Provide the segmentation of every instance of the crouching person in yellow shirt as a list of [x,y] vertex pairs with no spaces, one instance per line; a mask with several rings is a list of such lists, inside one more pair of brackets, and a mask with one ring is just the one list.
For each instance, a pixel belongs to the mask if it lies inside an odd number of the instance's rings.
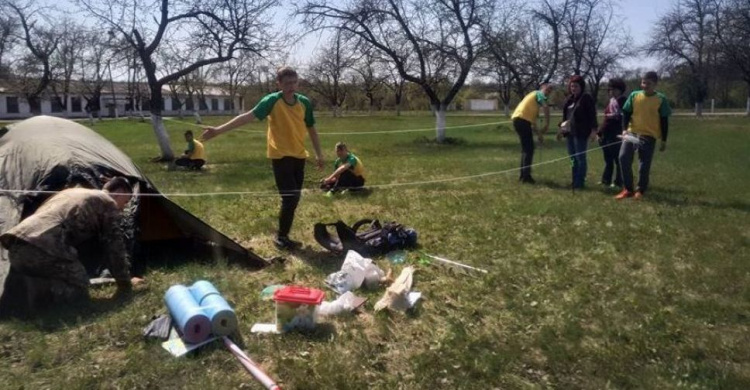
[[194,139],[192,131],[188,130],[184,134],[187,144],[187,148],[182,156],[175,161],[175,165],[185,167],[191,170],[200,170],[206,161],[206,157],[204,147],[202,143]]
[[335,193],[336,191],[349,189],[354,191],[362,189],[365,183],[364,171],[364,167],[360,159],[348,150],[347,146],[344,143],[340,142],[335,145],[335,151],[337,158],[334,163],[334,172],[322,181],[321,188],[328,191],[329,195]]

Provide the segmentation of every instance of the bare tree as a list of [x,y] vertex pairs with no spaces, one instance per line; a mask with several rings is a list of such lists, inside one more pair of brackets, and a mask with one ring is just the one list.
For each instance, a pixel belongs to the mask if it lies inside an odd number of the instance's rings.
[[586,69],[585,73],[593,98],[597,100],[603,78],[616,69],[619,61],[634,52],[631,37],[621,26],[616,24],[616,17],[614,8],[610,2],[599,3],[599,8],[591,18],[592,24],[587,30],[588,35],[583,53]]
[[220,65],[215,68],[214,77],[224,91],[230,96],[232,107],[231,106],[232,113],[236,115],[239,111],[240,107],[235,104],[235,100],[242,97],[241,91],[243,87],[255,81],[255,70],[258,66],[259,58],[249,53],[242,53],[234,59]]
[[384,65],[376,55],[374,49],[366,45],[357,45],[359,49],[360,54],[355,64],[352,69],[355,74],[355,83],[365,95],[368,101],[368,113],[372,116],[377,98],[376,94],[383,86],[388,76],[384,71]]
[[482,73],[494,79],[495,88],[499,99],[503,104],[505,116],[510,116],[510,103],[514,82],[521,96],[527,87],[523,83],[525,77],[521,74],[524,60],[521,55],[521,43],[523,31],[521,25],[524,12],[522,5],[518,1],[506,2],[497,8],[495,14],[483,33],[487,44],[487,51],[483,62]]
[[395,67],[388,65],[386,66],[388,71],[385,82],[385,86],[393,92],[394,96],[395,107],[397,116],[401,115],[402,106],[404,94],[404,90],[406,81],[401,75]]
[[[162,87],[204,66],[227,61],[234,57],[237,51],[250,51],[259,53],[268,49],[273,39],[270,28],[268,11],[278,3],[272,0],[247,0],[243,1],[209,0],[198,2],[189,2],[162,0],[158,1],[118,0],[79,0],[87,12],[120,34],[138,54],[149,86],[151,121],[161,152],[160,161],[172,160],[174,156],[162,118]],[[192,59],[191,64],[175,72],[157,78],[157,51],[165,47],[182,47],[186,56]]]
[[187,95],[185,99],[186,110],[193,112],[196,124],[202,124],[202,119],[200,113],[201,104],[195,100],[199,90],[203,90],[202,86],[205,82],[203,75],[202,69],[198,69],[185,76],[180,79],[182,89]]
[[28,102],[33,114],[41,114],[41,96],[48,88],[52,80],[52,74],[51,59],[58,47],[61,37],[50,24],[44,22],[45,17],[33,3],[21,4],[11,1],[6,1],[5,5],[17,16],[21,26],[22,33],[21,38],[29,52],[20,63],[20,71],[15,79],[15,89],[20,91]]
[[[17,32],[20,27],[16,19],[9,12],[5,15],[0,17],[0,78],[6,78],[10,76],[10,64],[6,63],[7,55],[13,48],[18,40],[17,39]],[[4,10],[4,7],[0,6],[0,10]]]
[[[436,116],[436,138],[439,143],[445,141],[445,121],[447,109],[463,85],[482,49],[481,29],[491,15],[494,1],[488,0],[417,0],[406,2],[395,0],[354,0],[343,6],[334,6],[323,0],[306,0],[297,10],[297,14],[303,15],[306,23],[315,29],[326,28],[332,29],[339,28],[363,40],[391,60],[401,76],[406,80],[420,86],[427,97]],[[407,69],[409,63],[415,64],[415,70]]]
[[[551,38],[552,46],[549,52],[552,56],[552,62],[547,66],[542,82],[550,82],[556,73],[560,61],[560,57],[563,35],[563,27],[570,9],[571,0],[565,0],[558,3],[553,0],[542,0],[539,8],[532,11],[533,17],[547,25],[551,32]],[[546,64],[548,61],[542,61],[538,64]]]
[[703,104],[708,94],[708,80],[711,63],[710,59],[712,51],[715,47],[715,9],[713,0],[677,0],[672,9],[660,19],[652,34],[652,39],[647,43],[645,48],[647,53],[660,56],[672,67],[684,65],[689,69],[691,78],[691,94],[695,102],[695,115],[702,115]]
[[54,103],[67,112],[69,98],[71,94],[71,90],[74,77],[79,76],[77,64],[82,57],[84,52],[86,43],[82,38],[85,32],[82,26],[77,25],[70,20],[63,20],[60,24],[60,38],[58,48],[51,58],[52,78],[50,86]]
[[349,92],[349,86],[345,84],[345,79],[351,69],[357,61],[356,55],[350,42],[339,30],[332,36],[330,45],[320,50],[312,61],[304,78],[310,83],[310,88],[326,100],[331,108],[333,116],[337,117],[341,115],[341,108]]
[[[78,70],[76,73],[80,76],[81,92],[87,103],[89,120],[92,125],[94,115],[99,116],[100,103],[103,89],[105,89],[107,73],[107,64],[111,61],[115,51],[111,49],[104,37],[97,31],[85,31],[81,36],[76,37],[84,44],[83,49],[79,56],[74,59],[78,64]],[[95,107],[95,111],[90,109]]]
[[715,5],[717,12],[715,27],[720,46],[721,54],[739,70],[747,86],[746,116],[750,116],[750,0],[716,0]]

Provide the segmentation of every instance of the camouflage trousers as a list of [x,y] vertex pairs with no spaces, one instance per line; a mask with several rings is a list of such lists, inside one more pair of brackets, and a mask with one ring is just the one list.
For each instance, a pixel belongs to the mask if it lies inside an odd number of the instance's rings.
[[24,302],[27,310],[32,311],[58,304],[70,303],[88,298],[89,277],[82,263],[75,260],[71,260],[54,256],[33,246],[20,241],[7,251],[11,267],[9,277],[13,274],[16,281],[16,291],[15,295],[19,303]]

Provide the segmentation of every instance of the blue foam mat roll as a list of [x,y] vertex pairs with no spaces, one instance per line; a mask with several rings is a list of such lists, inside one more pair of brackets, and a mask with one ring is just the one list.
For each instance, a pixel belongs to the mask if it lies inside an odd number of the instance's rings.
[[209,336],[211,332],[211,321],[202,308],[201,308],[188,288],[182,285],[174,285],[168,289],[165,295],[165,301],[169,311],[183,336],[183,338],[186,342],[195,344],[206,340]]
[[212,332],[216,335],[222,336],[232,334],[237,328],[238,322],[236,314],[229,304],[221,295],[217,289],[208,281],[201,280],[194,283],[190,288],[191,293],[200,306],[204,309],[208,317],[211,322]]

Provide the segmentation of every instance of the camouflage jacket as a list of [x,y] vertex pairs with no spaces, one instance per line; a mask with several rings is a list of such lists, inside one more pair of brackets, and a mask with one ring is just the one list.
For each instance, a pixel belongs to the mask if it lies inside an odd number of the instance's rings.
[[85,243],[97,242],[102,254],[103,265],[108,268],[116,280],[129,280],[129,266],[120,225],[121,213],[113,199],[105,191],[79,188],[63,190],[45,201],[36,212],[0,236],[0,243],[9,250],[15,240],[21,240],[42,250],[53,256],[78,261],[79,259],[78,248]]

